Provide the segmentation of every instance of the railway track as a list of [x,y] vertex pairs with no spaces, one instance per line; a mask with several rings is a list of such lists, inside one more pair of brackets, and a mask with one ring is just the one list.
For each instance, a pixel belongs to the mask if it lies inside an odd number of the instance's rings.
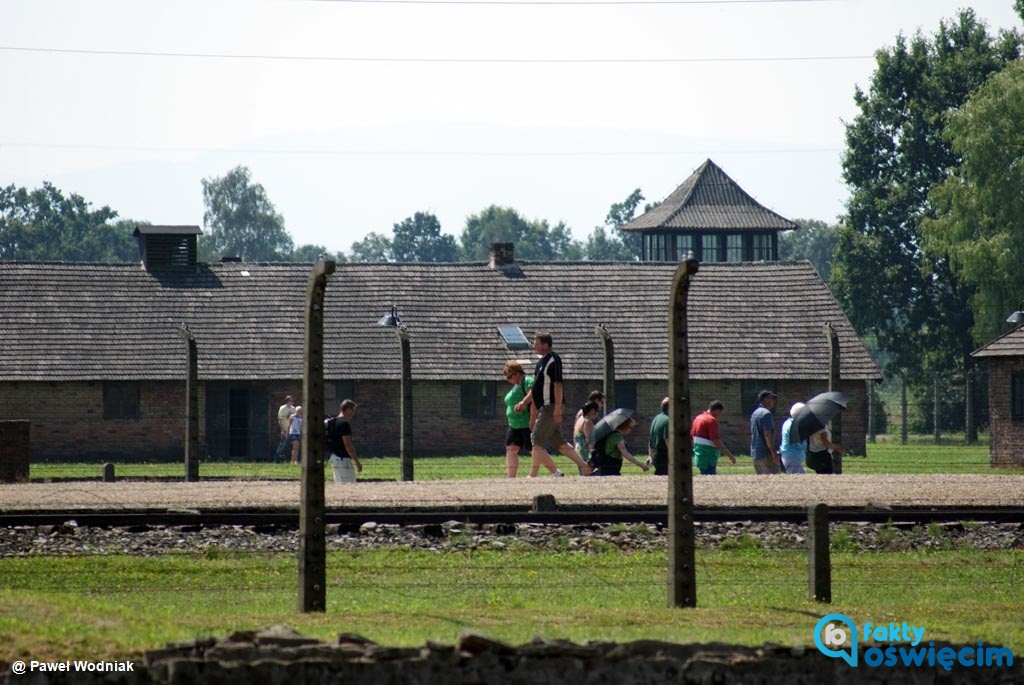
[[[420,525],[453,521],[476,524],[530,524],[579,525],[595,523],[637,523],[668,525],[668,507],[639,508],[608,508],[565,507],[552,511],[486,508],[440,509],[421,508],[397,509],[361,508],[328,509],[324,523],[357,526],[371,521],[379,524]],[[79,526],[103,527],[150,526],[260,526],[299,527],[299,509],[147,509],[107,511],[99,510],[41,510],[0,512],[0,527],[58,525],[74,520]],[[830,521],[841,522],[920,524],[974,521],[1024,524],[1024,507],[998,507],[931,506],[882,508],[834,507],[829,510]],[[799,507],[698,507],[694,512],[694,522],[807,522],[808,509]]]

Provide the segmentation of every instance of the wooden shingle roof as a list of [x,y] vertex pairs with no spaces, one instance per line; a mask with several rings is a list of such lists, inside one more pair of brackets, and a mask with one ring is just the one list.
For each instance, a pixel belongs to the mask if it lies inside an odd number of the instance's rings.
[[1024,326],[1018,326],[1018,327],[993,340],[972,353],[972,356],[981,358],[996,357],[1024,357]]
[[658,206],[625,224],[620,229],[627,231],[647,231],[659,229],[670,229],[700,232],[745,231],[776,231],[796,229],[797,225],[758,203],[709,158],[699,167]]
[[[503,273],[485,263],[415,264],[340,263],[328,284],[325,318],[327,379],[399,378],[399,346],[393,331],[376,324],[393,303],[410,332],[414,379],[501,379],[501,366],[510,357],[533,361],[532,351],[509,351],[496,328],[517,325],[529,336],[539,330],[551,330],[568,378],[593,379],[603,376],[603,348],[594,326],[605,323],[616,344],[616,376],[622,380],[667,379],[667,309],[674,263],[518,262],[520,269]],[[301,377],[305,295],[310,264],[262,263],[201,264],[196,271],[153,274],[133,264],[0,263],[0,381],[143,380],[183,379],[186,350],[177,328],[187,322],[198,343],[200,380],[289,379]],[[828,321],[839,331],[843,378],[880,378],[880,372],[809,261],[702,264],[690,290],[691,379],[817,379],[827,375],[828,349],[822,327]]]

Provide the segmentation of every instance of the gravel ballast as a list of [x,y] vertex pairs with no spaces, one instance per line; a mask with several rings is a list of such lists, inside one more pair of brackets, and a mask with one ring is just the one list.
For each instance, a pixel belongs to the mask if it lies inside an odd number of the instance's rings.
[[[818,503],[846,507],[895,506],[1024,506],[1024,477],[1001,475],[819,475],[809,474],[793,476],[695,476],[694,495],[696,506],[717,507],[806,506]],[[529,507],[537,495],[552,494],[559,505],[595,505],[616,507],[665,505],[667,497],[667,477],[651,476],[611,478],[533,478],[325,484],[327,507],[403,508],[412,507],[451,508],[496,506]],[[252,508],[289,509],[299,506],[300,481],[232,481],[170,482],[89,482],[0,484],[0,511],[184,509]]]

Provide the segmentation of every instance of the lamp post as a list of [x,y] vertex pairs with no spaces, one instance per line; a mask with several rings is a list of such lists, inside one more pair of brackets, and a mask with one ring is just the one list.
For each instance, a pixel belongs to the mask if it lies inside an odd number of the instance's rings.
[[1017,310],[1013,312],[1004,320],[1008,323],[1014,324],[1015,326],[1024,323],[1024,301],[1019,306]]
[[390,312],[381,317],[377,324],[391,328],[395,328],[400,346],[401,365],[400,386],[400,453],[401,477],[403,481],[414,481],[413,442],[413,409],[410,342],[407,330],[398,315],[397,306],[393,305]]

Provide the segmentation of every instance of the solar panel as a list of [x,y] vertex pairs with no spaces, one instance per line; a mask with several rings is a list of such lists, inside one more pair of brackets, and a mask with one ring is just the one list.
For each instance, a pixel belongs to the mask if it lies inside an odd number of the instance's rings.
[[518,326],[498,326],[497,330],[510,350],[519,350],[530,349],[530,343],[529,341]]

